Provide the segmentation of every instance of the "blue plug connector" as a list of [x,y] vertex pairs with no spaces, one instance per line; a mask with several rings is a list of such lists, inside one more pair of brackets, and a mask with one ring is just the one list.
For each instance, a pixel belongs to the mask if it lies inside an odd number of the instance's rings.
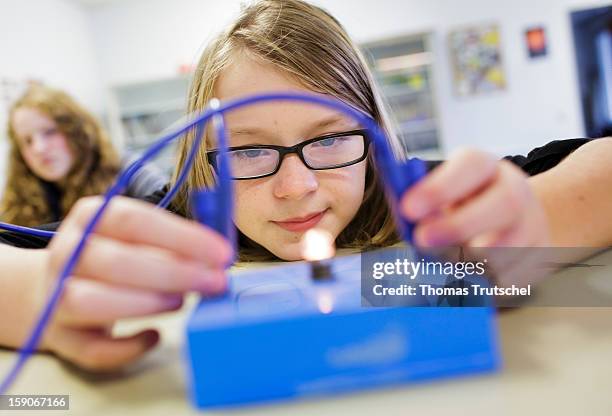
[[[217,166],[217,181],[215,188],[199,190],[192,193],[191,200],[192,211],[198,221],[216,231],[225,237],[232,245],[235,249],[235,228],[233,222],[233,186],[231,178],[230,163],[227,154],[228,144],[224,119],[222,113],[216,113],[213,117],[213,123],[217,138],[220,155]],[[210,109],[214,111],[219,109],[220,103],[219,99],[213,98],[210,102]],[[194,145],[200,142],[196,141]]]
[[413,158],[403,162],[395,160],[392,155],[384,156],[377,146],[375,153],[378,168],[382,173],[384,185],[394,213],[398,230],[402,239],[408,243],[412,243],[415,224],[407,219],[398,212],[401,199],[405,192],[426,175],[427,171],[426,165],[424,161],[417,158]]

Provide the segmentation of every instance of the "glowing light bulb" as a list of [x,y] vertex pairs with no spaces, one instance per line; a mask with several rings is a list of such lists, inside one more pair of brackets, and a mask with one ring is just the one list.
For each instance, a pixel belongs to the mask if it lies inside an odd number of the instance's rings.
[[332,235],[328,231],[313,228],[307,231],[302,238],[302,254],[304,259],[308,261],[318,261],[330,258],[334,256],[335,252]]
[[327,260],[334,256],[335,253],[334,240],[331,234],[326,231],[318,229],[309,229],[304,235],[302,241],[302,254],[303,258],[311,263],[311,278],[319,280],[332,278],[331,263]]

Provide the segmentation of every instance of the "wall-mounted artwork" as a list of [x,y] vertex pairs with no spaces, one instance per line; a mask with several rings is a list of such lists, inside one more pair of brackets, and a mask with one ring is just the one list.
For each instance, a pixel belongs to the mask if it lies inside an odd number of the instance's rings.
[[506,79],[502,64],[499,27],[495,24],[486,24],[467,28],[451,32],[449,36],[449,45],[454,77],[454,84],[457,95],[462,96],[468,96],[497,91],[505,89]]
[[545,31],[544,27],[539,26],[528,28],[525,32],[525,40],[529,57],[534,58],[543,57],[547,55],[547,43]]

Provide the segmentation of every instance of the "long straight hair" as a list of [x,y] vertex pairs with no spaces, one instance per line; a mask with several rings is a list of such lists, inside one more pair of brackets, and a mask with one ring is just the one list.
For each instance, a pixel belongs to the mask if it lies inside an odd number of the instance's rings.
[[[366,113],[379,123],[386,132],[393,150],[399,157],[401,146],[396,136],[392,134],[384,108],[364,59],[339,22],[323,9],[299,0],[261,0],[244,7],[236,22],[212,41],[204,51],[198,63],[190,90],[188,110],[190,114],[202,111],[213,96],[216,83],[223,69],[227,67],[235,54],[242,52],[275,66],[312,91],[330,95]],[[337,247],[363,248],[390,245],[399,241],[392,215],[386,200],[370,153],[367,162],[364,198],[361,206],[354,218],[340,234],[336,241]],[[212,142],[206,134],[188,178],[177,194],[173,207],[178,213],[190,217],[189,196],[192,190],[214,185],[213,171],[206,158],[206,152]],[[240,259],[244,261],[266,259],[274,256],[239,232]],[[177,174],[184,165],[195,138],[191,133],[179,146]]]

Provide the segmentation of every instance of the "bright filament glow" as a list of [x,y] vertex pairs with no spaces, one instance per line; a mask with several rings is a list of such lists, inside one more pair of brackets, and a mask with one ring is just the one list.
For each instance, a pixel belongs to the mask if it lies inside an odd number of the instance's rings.
[[307,231],[302,238],[302,255],[305,260],[310,261],[321,261],[333,257],[335,253],[334,243],[332,235],[326,231],[314,228]]

